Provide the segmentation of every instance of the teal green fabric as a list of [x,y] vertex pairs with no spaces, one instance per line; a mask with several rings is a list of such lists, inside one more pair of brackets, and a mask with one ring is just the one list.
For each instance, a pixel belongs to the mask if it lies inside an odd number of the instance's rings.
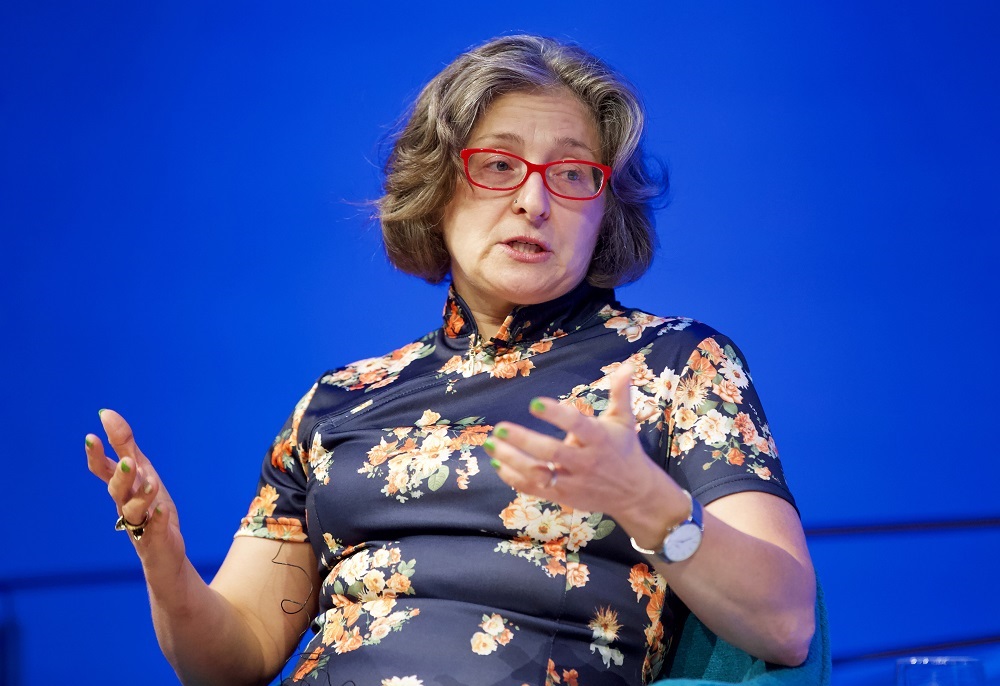
[[742,683],[757,686],[787,686],[800,684],[825,685],[831,682],[831,654],[828,624],[822,588],[817,585],[816,629],[806,662],[797,667],[782,667],[759,660],[719,638],[708,629],[692,614],[686,620],[679,638],[675,660],[668,677],[656,682],[651,686],[711,686],[722,684]]

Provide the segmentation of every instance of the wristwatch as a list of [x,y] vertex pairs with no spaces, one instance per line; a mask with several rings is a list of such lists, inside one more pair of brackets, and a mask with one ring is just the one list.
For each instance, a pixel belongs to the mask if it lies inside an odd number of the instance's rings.
[[691,504],[691,512],[688,518],[670,529],[667,533],[659,550],[651,550],[640,547],[633,538],[630,538],[632,547],[637,551],[646,555],[654,556],[668,563],[684,561],[691,557],[699,548],[703,535],[703,520],[702,505],[686,490],[682,491]]

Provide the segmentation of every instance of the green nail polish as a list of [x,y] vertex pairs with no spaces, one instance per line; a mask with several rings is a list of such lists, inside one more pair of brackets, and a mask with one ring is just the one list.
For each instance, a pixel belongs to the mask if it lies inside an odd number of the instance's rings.
[[497,459],[493,458],[490,459],[490,464],[493,468],[497,470],[500,468],[501,464]]
[[503,439],[508,436],[508,430],[504,427],[499,427],[495,429],[494,434],[497,438]]
[[93,443],[89,438],[90,437],[85,437],[85,443],[88,448],[92,447]]
[[160,507],[158,506],[157,505],[154,509],[155,513],[159,515],[160,514],[162,514],[162,511]]
[[123,461],[119,463],[120,465],[121,471],[125,473],[130,473],[131,469],[128,464]]
[[530,409],[536,412],[542,412],[545,410],[545,406],[543,402],[537,398],[531,400],[530,405]]
[[99,418],[105,410],[106,411],[107,410],[103,408],[98,410]]
[[483,444],[484,449],[488,452],[491,452],[495,450],[495,445],[491,439],[486,439]]

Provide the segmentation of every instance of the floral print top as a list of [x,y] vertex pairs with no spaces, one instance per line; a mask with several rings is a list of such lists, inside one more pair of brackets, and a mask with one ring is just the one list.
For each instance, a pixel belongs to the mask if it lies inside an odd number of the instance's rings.
[[528,414],[529,400],[540,395],[555,397],[589,415],[599,415],[608,403],[608,375],[628,359],[636,366],[632,396],[639,440],[652,459],[704,504],[737,491],[763,491],[794,502],[786,486],[774,442],[741,352],[729,339],[693,319],[657,316],[619,306],[612,292],[584,284],[552,302],[516,308],[493,339],[483,340],[464,301],[450,290],[442,328],[385,355],[364,360],[324,373],[300,401],[266,454],[258,491],[236,535],[310,543],[316,552],[322,584],[311,640],[285,675],[285,683],[425,686],[459,684],[602,686],[644,684],[654,680],[672,656],[673,636],[685,610],[660,575],[630,545],[627,533],[604,513],[576,510],[514,491],[498,478],[481,446],[495,424],[504,419],[551,433],[557,430]]

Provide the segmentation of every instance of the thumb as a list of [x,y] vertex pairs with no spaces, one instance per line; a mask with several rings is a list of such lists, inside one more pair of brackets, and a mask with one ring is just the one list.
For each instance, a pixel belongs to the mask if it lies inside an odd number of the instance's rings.
[[609,403],[604,414],[627,426],[632,427],[635,423],[635,418],[632,408],[631,392],[633,375],[635,370],[631,362],[623,362],[611,375],[609,379]]

